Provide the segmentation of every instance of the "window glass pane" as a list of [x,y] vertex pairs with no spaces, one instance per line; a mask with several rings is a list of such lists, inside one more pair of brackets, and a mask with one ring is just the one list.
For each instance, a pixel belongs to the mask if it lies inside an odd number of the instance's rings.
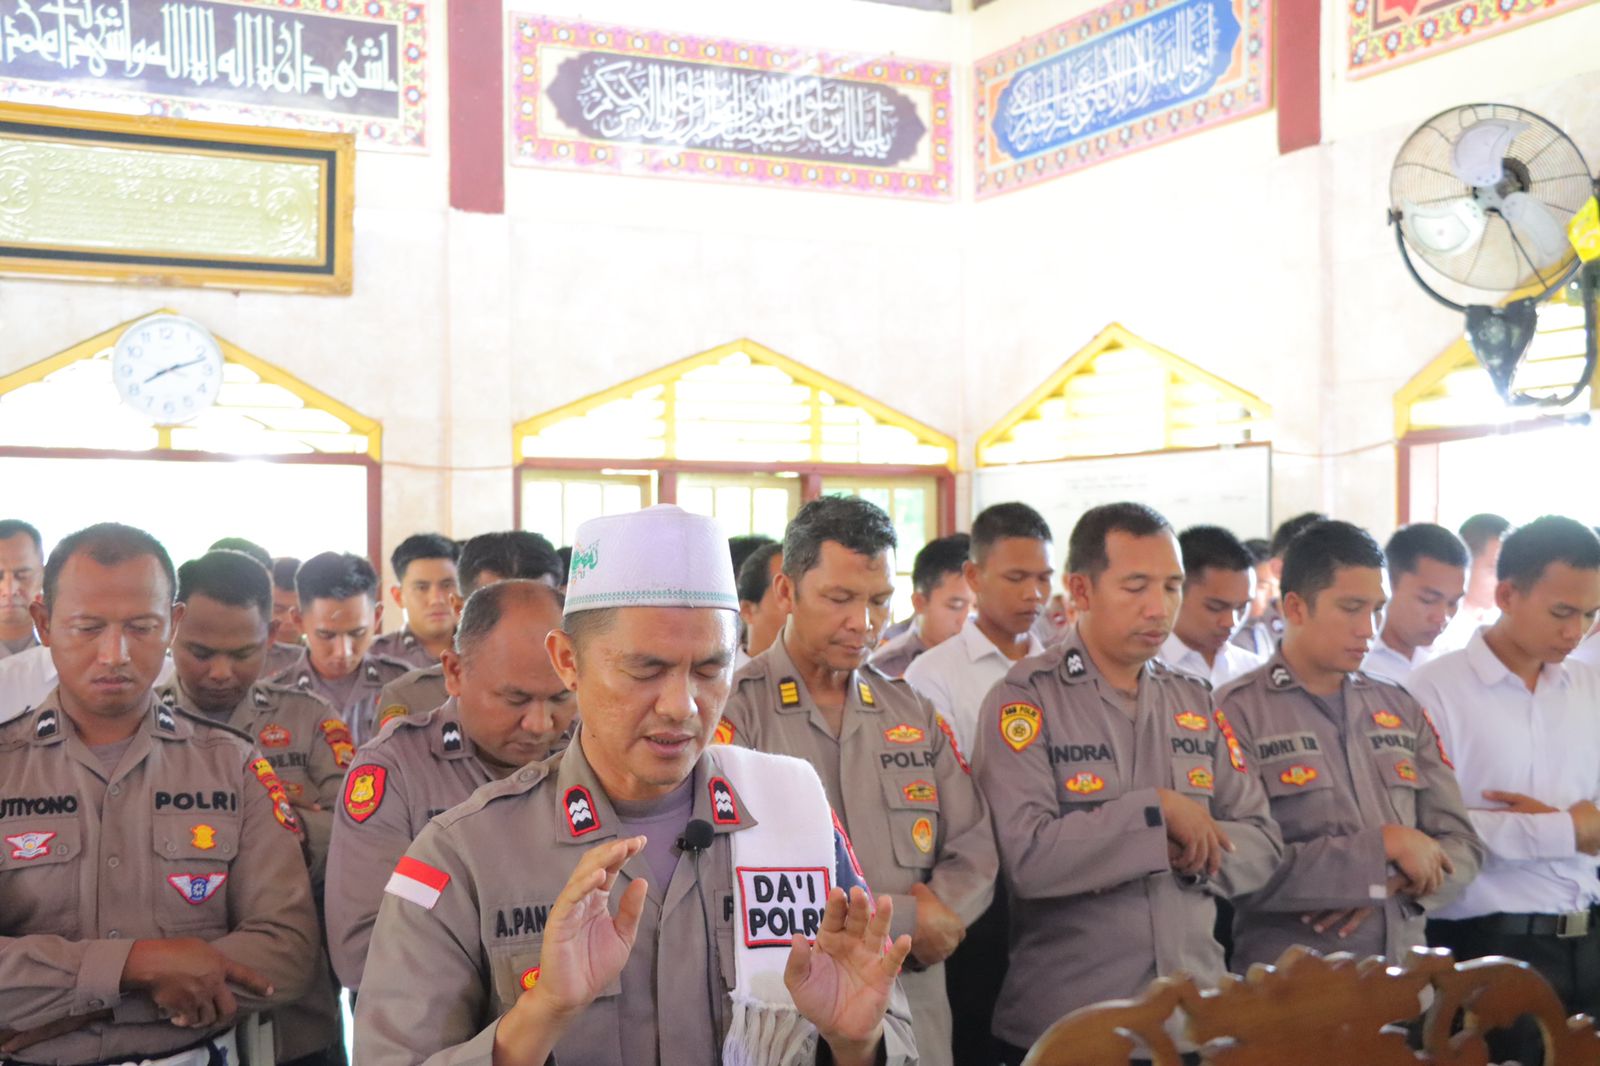
[[642,487],[635,483],[607,483],[604,488],[604,501],[605,513],[610,515],[635,511],[644,507]]
[[780,541],[791,516],[791,501],[794,495],[786,489],[768,488],[756,488],[753,493],[751,530]]
[[562,498],[564,493],[560,481],[525,479],[523,484],[521,528],[541,534],[559,546],[563,542],[564,531]]
[[578,527],[583,523],[604,514],[604,503],[602,485],[592,482],[570,481],[564,485],[564,533],[560,544],[574,544]]
[[677,504],[685,510],[701,515],[712,516],[715,512],[714,494],[712,488],[708,486],[680,484],[677,494]]
[[715,491],[716,501],[715,514],[729,536],[748,534],[751,530],[751,490],[744,486],[718,486]]

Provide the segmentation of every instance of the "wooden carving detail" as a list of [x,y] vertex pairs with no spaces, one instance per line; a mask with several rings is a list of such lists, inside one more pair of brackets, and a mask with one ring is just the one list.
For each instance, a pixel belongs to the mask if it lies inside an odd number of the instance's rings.
[[[1124,1066],[1136,1052],[1155,1066],[1180,1066],[1180,1041],[1214,1066],[1487,1066],[1491,1062],[1484,1035],[1526,1014],[1537,1019],[1546,1039],[1546,1066],[1600,1066],[1600,1037],[1591,1018],[1569,1017],[1545,979],[1520,961],[1489,957],[1456,965],[1448,952],[1417,949],[1395,968],[1380,958],[1360,959],[1342,953],[1325,957],[1300,946],[1285,952],[1275,967],[1254,966],[1245,978],[1231,977],[1216,990],[1202,992],[1189,977],[1160,978],[1138,999],[1107,1002],[1078,1010],[1053,1026],[1033,1047],[1023,1066]],[[1414,1051],[1401,1027],[1422,1018],[1422,1051]]]

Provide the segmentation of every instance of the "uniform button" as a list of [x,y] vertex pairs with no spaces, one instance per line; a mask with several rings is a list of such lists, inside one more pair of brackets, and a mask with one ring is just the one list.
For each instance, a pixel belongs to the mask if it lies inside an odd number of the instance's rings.
[[113,856],[107,860],[107,865],[111,868],[117,868],[120,864],[120,858]]
[[173,854],[177,849],[175,842],[168,841],[165,845],[165,849],[168,854]]
[[109,794],[112,796],[119,796],[121,793],[121,785],[113,785],[109,790]]
[[107,938],[112,939],[116,939],[120,937],[120,931],[114,929],[107,932]]
[[55,849],[59,855],[65,856],[69,854],[72,850],[70,845],[61,845]]
[[98,999],[90,1001],[90,1006],[96,1009],[103,1009],[105,1006],[105,1001]]

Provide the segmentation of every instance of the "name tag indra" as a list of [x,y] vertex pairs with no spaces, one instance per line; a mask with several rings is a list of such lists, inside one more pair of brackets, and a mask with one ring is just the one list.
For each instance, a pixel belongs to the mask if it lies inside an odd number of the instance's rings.
[[745,947],[787,947],[796,932],[812,940],[818,933],[830,886],[829,871],[824,868],[759,868],[737,867]]

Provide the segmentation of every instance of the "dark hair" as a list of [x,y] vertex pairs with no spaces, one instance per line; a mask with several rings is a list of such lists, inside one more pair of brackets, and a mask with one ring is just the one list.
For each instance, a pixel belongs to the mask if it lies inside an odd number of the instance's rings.
[[1348,522],[1324,519],[1307,526],[1292,539],[1284,557],[1280,587],[1282,595],[1296,593],[1309,604],[1313,604],[1317,595],[1333,584],[1339,568],[1384,568],[1385,557],[1376,540],[1365,530]]
[[971,537],[965,533],[958,533],[929,541],[916,555],[912,570],[913,590],[928,597],[940,583],[951,573],[961,573],[971,551]]
[[774,542],[759,545],[747,556],[737,574],[737,592],[739,601],[757,604],[764,598],[771,584],[771,560],[782,553],[782,545]]
[[1600,539],[1591,528],[1564,516],[1547,515],[1519,527],[1505,535],[1497,565],[1497,579],[1511,581],[1524,593],[1536,583],[1551,563],[1562,563],[1579,570],[1600,569]]
[[1069,573],[1082,573],[1094,580],[1109,567],[1107,540],[1112,532],[1122,532],[1137,537],[1146,537],[1173,531],[1170,523],[1154,509],[1140,503],[1122,502],[1097,506],[1085,512],[1076,523],[1069,538],[1067,567]]
[[289,557],[281,557],[273,561],[271,571],[274,588],[280,591],[295,592],[295,576],[301,564],[299,558]]
[[1446,528],[1432,523],[1414,523],[1397,530],[1383,548],[1391,578],[1414,572],[1423,557],[1446,565],[1465,568],[1471,563],[1467,547],[1459,537]]
[[760,534],[748,534],[730,537],[728,541],[733,571],[736,577],[742,572],[745,561],[759,548],[778,543],[773,538]]
[[296,573],[296,592],[301,609],[306,609],[316,599],[344,600],[359,595],[365,595],[376,602],[379,584],[377,573],[366,559],[350,553],[323,552],[305,561]]
[[581,655],[589,640],[609,630],[614,623],[620,608],[606,607],[571,612],[564,615],[560,628],[568,634],[577,653]]
[[5,519],[0,521],[0,540],[8,540],[20,535],[26,535],[32,542],[38,554],[43,555],[43,545],[42,538],[37,528],[27,522],[17,519]]
[[525,579],[509,579],[487,585],[475,591],[466,600],[454,638],[454,647],[459,655],[468,656],[498,625],[508,607],[515,603],[535,602],[552,610],[559,620],[565,597],[541,581]]
[[1272,558],[1270,541],[1264,538],[1251,538],[1241,542],[1252,557],[1253,564],[1258,565],[1268,561]]
[[1269,548],[1272,558],[1284,558],[1290,543],[1303,531],[1318,522],[1327,521],[1327,516],[1317,512],[1306,512],[1288,519],[1279,525],[1273,533],[1269,543]]
[[218,540],[209,546],[208,551],[228,550],[244,554],[258,562],[262,567],[270,570],[273,564],[271,554],[258,544],[245,538],[239,537],[225,537]]
[[1204,570],[1213,569],[1231,572],[1242,572],[1251,570],[1255,564],[1253,556],[1231,531],[1215,525],[1198,525],[1185,530],[1177,536],[1187,584],[1199,580]]
[[558,582],[564,587],[570,582],[570,574],[573,549],[572,545],[565,545],[555,551],[556,556],[559,566],[557,577]]
[[422,559],[446,559],[453,563],[457,562],[461,553],[460,546],[453,540],[437,533],[418,533],[405,538],[392,552],[390,560],[397,581],[403,583],[405,573],[411,563]]
[[230,606],[241,607],[256,607],[265,621],[272,618],[272,586],[270,577],[253,556],[233,549],[218,549],[183,564],[177,570],[177,600],[186,604],[192,595],[198,594]]
[[997,541],[1010,537],[1018,537],[1028,540],[1041,540],[1048,544],[1055,539],[1050,534],[1050,525],[1039,512],[1024,503],[997,503],[980,511],[972,521],[972,542],[969,551],[973,562],[980,563]]
[[43,583],[43,601],[48,615],[52,607],[61,573],[68,561],[77,554],[87,554],[96,562],[108,566],[147,556],[155,558],[167,580],[170,592],[175,594],[177,586],[176,573],[169,554],[157,538],[142,530],[118,523],[108,522],[94,525],[70,534],[55,546],[45,565]]
[[1482,554],[1491,541],[1505,538],[1512,528],[1512,524],[1501,516],[1491,513],[1480,513],[1467,518],[1459,528],[1459,535],[1474,557]]
[[566,570],[551,542],[538,533],[517,530],[480,534],[465,541],[459,554],[458,569],[461,588],[469,594],[477,588],[483,573],[489,571],[502,578],[536,580],[547,577],[556,579],[558,584],[565,584]]
[[855,496],[825,495],[805,504],[788,524],[783,543],[783,573],[797,583],[804,574],[818,565],[824,543],[831,541],[856,554],[874,557],[897,547],[897,536],[888,514],[874,504]]

